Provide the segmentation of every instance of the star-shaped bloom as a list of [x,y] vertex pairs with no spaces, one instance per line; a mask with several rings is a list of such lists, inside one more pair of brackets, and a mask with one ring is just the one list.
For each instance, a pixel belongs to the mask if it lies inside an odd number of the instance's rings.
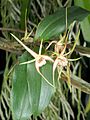
[[67,58],[61,55],[57,57],[54,62],[53,66],[53,70],[54,72],[57,66],[62,66],[63,67],[67,66],[68,61]]
[[[55,71],[58,66],[64,67],[67,66],[68,62],[68,60],[64,55],[66,48],[66,42],[65,45],[62,43],[62,39],[61,41],[56,42],[55,47],[56,58],[53,65],[53,85],[55,82],[54,81],[54,77]],[[65,37],[64,35],[63,40]],[[66,39],[67,39],[67,38],[66,37]]]
[[67,58],[62,55],[59,56],[58,55],[54,62],[53,67],[53,84],[55,84],[54,77],[55,71],[58,66],[64,67],[67,66],[68,62]]
[[50,86],[54,87],[43,75],[40,71],[40,67],[41,67],[46,64],[46,61],[49,61],[54,62],[54,60],[50,57],[46,55],[41,55],[42,44],[42,40],[41,43],[39,51],[39,54],[38,54],[29,48],[25,45],[24,46],[23,42],[20,41],[17,37],[12,34],[11,35],[25,48],[28,52],[29,53],[36,59],[33,59],[33,60],[22,63],[19,64],[26,64],[31,63],[35,61],[35,66],[37,71],[45,80]]

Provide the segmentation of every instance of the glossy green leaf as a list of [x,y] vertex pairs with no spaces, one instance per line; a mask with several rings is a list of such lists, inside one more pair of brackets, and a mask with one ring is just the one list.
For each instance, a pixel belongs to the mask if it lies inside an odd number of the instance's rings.
[[[81,22],[81,27],[84,38],[86,41],[90,42],[90,15],[86,18],[85,19],[85,20]],[[75,4],[76,5],[81,7],[90,11],[90,0],[74,0]]]
[[[30,64],[21,65],[17,65],[14,71],[13,76],[12,86],[11,99],[12,112],[13,114],[14,120],[25,120],[29,119],[31,115],[37,116],[38,115],[46,108],[50,101],[51,97],[54,92],[54,88],[49,85],[38,73],[36,70],[34,62]],[[52,83],[52,64],[48,63],[47,64],[40,69],[40,70],[45,77]],[[31,60],[30,54],[24,53],[19,59],[20,62],[24,62],[28,60]]]
[[[59,35],[65,30],[66,26],[66,17],[65,19],[66,14],[66,10],[65,8],[61,8],[53,14],[44,18],[40,23],[37,28],[37,30],[35,36],[35,40],[39,39],[42,40],[40,39],[46,40],[51,39],[49,38],[55,37]],[[89,12],[79,7],[73,6],[71,8],[70,6],[67,10],[67,19],[68,27],[74,20],[81,21],[89,14]]]

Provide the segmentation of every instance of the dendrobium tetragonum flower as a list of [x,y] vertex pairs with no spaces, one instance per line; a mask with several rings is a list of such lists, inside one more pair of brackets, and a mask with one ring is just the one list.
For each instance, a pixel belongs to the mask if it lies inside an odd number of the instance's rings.
[[[67,66],[68,63],[68,59],[65,57],[64,53],[65,53],[65,50],[66,50],[66,43],[67,43],[67,38],[66,35],[63,36],[60,41],[53,41],[48,46],[46,49],[48,49],[51,45],[52,44],[55,43],[54,53],[56,56],[55,60],[54,60],[54,63],[53,63],[53,83],[55,87],[54,74],[55,74],[55,71],[57,67],[62,67],[62,68],[64,67]],[[66,43],[64,44],[64,40]],[[65,37],[66,37],[66,38]],[[66,39],[66,40],[65,40]]]
[[41,43],[39,51],[39,54],[38,54],[29,48],[20,41],[17,37],[12,34],[11,34],[24,48],[36,59],[33,59],[33,60],[21,63],[19,64],[26,64],[30,63],[35,62],[35,66],[37,71],[45,80],[50,86],[54,87],[43,75],[40,71],[40,67],[41,67],[46,64],[46,61],[49,61],[54,62],[54,60],[48,56],[46,55],[41,55],[42,44],[42,40]]
[[67,59],[67,57],[65,56],[69,55],[74,51],[77,41],[79,38],[80,30],[76,36],[75,41],[75,42],[71,50],[67,53],[65,53],[66,49],[68,34],[66,37],[66,34],[62,37],[60,41],[52,41],[47,48],[48,49],[52,43],[55,43],[55,48],[54,53],[56,57],[53,64],[53,83],[55,86],[54,77],[54,76],[56,68],[60,68],[57,70],[61,70],[60,71],[61,72],[58,71],[59,73],[59,77],[57,78],[60,78],[60,75],[62,71],[63,73],[62,69],[65,67],[67,67],[67,72],[68,84],[70,88],[70,70],[69,65],[70,65],[69,61],[75,61],[80,59],[81,58],[73,59]]

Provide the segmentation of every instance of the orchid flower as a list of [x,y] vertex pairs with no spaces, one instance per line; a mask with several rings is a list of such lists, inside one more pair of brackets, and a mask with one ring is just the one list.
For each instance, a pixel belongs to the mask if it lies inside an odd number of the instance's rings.
[[[60,41],[55,44],[55,51],[57,56],[54,62],[53,67],[53,85],[54,83],[54,74],[57,66],[59,66],[63,67],[67,66],[68,62],[67,58],[64,56],[64,55],[66,48],[66,43],[64,47],[62,43],[61,44],[62,41],[62,39],[60,43]],[[65,37],[64,35],[63,40]],[[66,37],[66,39],[67,39],[67,38]]]
[[41,55],[42,45],[42,40],[41,43],[39,51],[39,54],[38,54],[29,48],[20,41],[17,37],[12,34],[11,35],[25,48],[28,52],[29,53],[36,59],[33,59],[33,60],[21,63],[20,62],[20,66],[22,64],[26,64],[30,63],[35,62],[35,66],[37,71],[44,79],[50,86],[54,87],[43,75],[40,71],[40,67],[41,67],[46,64],[46,61],[49,61],[54,62],[54,60],[48,56],[46,55]]
[[[71,50],[67,53],[65,53],[67,42],[67,35],[66,38],[65,43],[66,41],[65,45],[63,44],[64,40],[60,40],[59,42],[56,42],[55,47],[56,56],[57,56],[54,62],[53,67],[53,83],[54,81],[54,75],[56,68],[56,67],[61,66],[62,68],[66,66],[67,66],[68,82],[69,84],[70,85],[70,74],[68,73],[69,71],[68,67],[69,69],[68,62],[69,61],[75,61],[80,59],[82,57],[75,59],[67,59],[66,56],[70,54],[74,51],[76,44],[79,38],[80,31],[79,31],[76,37],[75,42]],[[65,39],[65,37],[61,37],[64,39]],[[54,41],[54,43],[55,43],[55,42]],[[59,76],[60,78],[60,75]],[[69,87],[70,87],[70,86],[69,86]]]
[[54,42],[55,46],[54,51],[55,49],[54,55],[55,53],[57,57],[56,58],[53,64],[53,85],[55,86],[54,78],[54,74],[57,66],[62,66],[63,67],[67,66],[68,61],[66,57],[65,58],[64,53],[66,49],[66,44],[65,42],[65,46],[64,47],[64,43],[66,37],[66,41],[67,43],[67,41],[66,32],[65,34],[62,38],[62,35],[60,41],[54,41],[50,42],[46,49],[47,50]]

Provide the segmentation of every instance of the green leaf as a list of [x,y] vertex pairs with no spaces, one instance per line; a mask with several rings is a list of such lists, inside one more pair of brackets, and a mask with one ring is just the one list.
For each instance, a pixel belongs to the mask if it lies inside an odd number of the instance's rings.
[[[66,17],[65,19],[66,14],[66,10],[65,8],[61,8],[53,14],[46,17],[41,21],[37,28],[37,30],[35,36],[35,40],[40,39],[40,40],[44,39],[42,40],[47,40],[53,37],[55,37],[59,35],[65,30],[66,26]],[[67,10],[67,12],[68,22],[67,20],[68,26],[75,20],[80,21],[82,21],[89,13],[89,12],[79,7],[73,6],[71,8],[70,6]]]
[[[25,120],[29,119],[31,115],[37,116],[38,115],[46,108],[50,101],[51,97],[52,96],[54,92],[54,88],[49,85],[39,74],[36,70],[34,62],[30,64],[21,65],[17,65],[14,71],[13,75],[13,79],[11,97],[11,101],[12,111],[14,118],[14,120]],[[40,70],[45,77],[52,83],[52,65],[51,63],[47,63],[47,64],[40,69]],[[25,53],[19,58],[19,62],[24,62],[28,60],[31,60],[30,54]]]
[[[85,56],[90,58],[90,48],[88,47],[84,47],[80,45],[76,45],[75,49],[74,50],[78,52],[79,52],[80,55]],[[69,44],[68,43],[67,48],[72,48],[73,46],[73,44]]]
[[71,82],[75,87],[84,92],[88,94],[90,94],[90,83],[87,82],[81,78],[73,74],[71,74]]
[[[81,22],[81,27],[84,38],[87,42],[90,42],[90,15],[86,18],[85,19],[85,20]],[[90,0],[74,0],[75,4],[76,5],[81,7],[90,11]]]
[[86,113],[90,112],[90,94],[86,105],[85,111]]
[[[30,4],[31,0],[21,0],[22,6],[21,5],[21,10],[20,23],[20,27],[21,29],[25,29],[26,25],[25,27],[25,22],[26,22],[29,16],[30,8]],[[27,10],[28,10],[28,11],[27,12]]]
[[[76,88],[88,94],[90,94],[90,83],[87,82],[81,78],[71,73],[70,74],[71,84]],[[62,79],[67,82],[68,81],[66,76],[64,75],[62,75]]]

